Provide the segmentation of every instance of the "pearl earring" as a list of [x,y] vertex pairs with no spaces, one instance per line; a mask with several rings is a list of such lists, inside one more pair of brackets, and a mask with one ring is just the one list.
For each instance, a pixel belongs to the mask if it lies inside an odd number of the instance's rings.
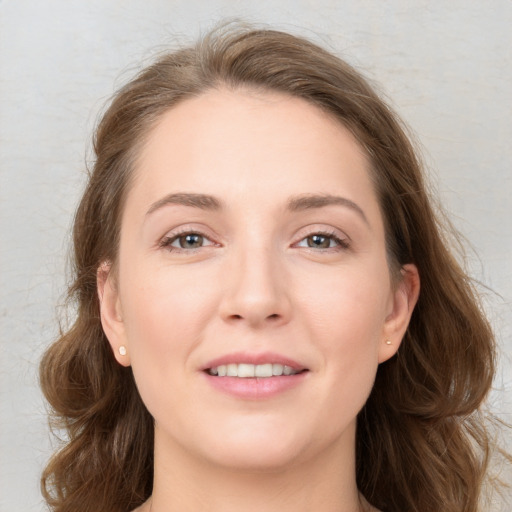
[[123,356],[125,356],[127,353],[126,347],[124,346],[120,346],[118,350],[120,355]]
[[388,345],[391,345],[392,344],[391,340],[387,340],[384,342]]

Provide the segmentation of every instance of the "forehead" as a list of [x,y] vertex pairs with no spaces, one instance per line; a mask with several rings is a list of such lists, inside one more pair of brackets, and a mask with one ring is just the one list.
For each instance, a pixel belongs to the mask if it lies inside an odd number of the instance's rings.
[[150,203],[163,194],[174,192],[197,192],[225,196],[234,200],[255,198],[262,205],[268,202],[281,200],[286,196],[308,193],[329,194],[342,194],[353,200],[359,196],[375,196],[369,173],[369,162],[363,150],[352,134],[338,121],[317,107],[303,100],[282,94],[249,90],[211,90],[197,97],[185,100],[166,112],[150,132],[137,160],[132,191],[145,203]]

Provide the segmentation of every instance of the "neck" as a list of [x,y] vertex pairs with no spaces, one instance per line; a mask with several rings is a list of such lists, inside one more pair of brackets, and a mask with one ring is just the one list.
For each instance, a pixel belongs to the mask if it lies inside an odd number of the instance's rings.
[[199,510],[208,510],[212,512],[291,512],[359,512],[370,510],[358,494],[355,478],[354,426],[353,431],[339,445],[331,446],[311,459],[288,464],[284,467],[256,469],[226,467],[194,457],[181,447],[167,442],[156,430],[155,437],[155,469],[153,494],[145,510],[153,512],[195,512]]

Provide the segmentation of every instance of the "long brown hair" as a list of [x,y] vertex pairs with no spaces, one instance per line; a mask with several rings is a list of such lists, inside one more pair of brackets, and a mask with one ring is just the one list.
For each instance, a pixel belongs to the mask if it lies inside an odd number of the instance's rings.
[[479,497],[488,462],[490,444],[480,408],[490,388],[495,368],[494,336],[480,308],[470,280],[452,256],[423,182],[420,163],[400,122],[357,71],[342,60],[306,40],[282,32],[236,27],[226,27],[208,34],[194,46],[165,54],[119,91],[99,124],[94,138],[95,164],[75,218],[73,236],[73,280],[68,295],[76,309],[76,320],[45,353],[40,369],[41,386],[51,407],[54,423],[67,431],[67,440],[46,466],[42,479],[44,497],[55,512],[116,511],[125,512],[143,503],[151,494],[153,472],[153,421],[138,395],[131,370],[117,364],[101,326],[96,285],[98,267],[105,261],[116,263],[121,213],[137,154],[149,130],[167,110],[186,98],[220,86],[231,88],[247,87],[282,92],[308,101],[336,118],[353,133],[369,157],[385,225],[391,271],[411,262],[418,267],[422,284],[419,300],[397,356],[379,366],[373,391],[358,418],[357,441],[357,485],[369,502],[383,511],[434,512],[478,511]]

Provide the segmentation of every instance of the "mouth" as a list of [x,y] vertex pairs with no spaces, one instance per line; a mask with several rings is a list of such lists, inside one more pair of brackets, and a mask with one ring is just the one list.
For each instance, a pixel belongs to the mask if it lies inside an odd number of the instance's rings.
[[284,355],[270,352],[259,353],[238,352],[225,354],[209,362],[201,369],[207,381],[214,389],[237,399],[256,401],[271,399],[291,390],[300,388],[310,370],[304,365]]
[[230,363],[211,367],[206,369],[205,372],[211,376],[222,377],[255,378],[268,378],[282,376],[291,376],[308,371],[306,368],[295,368],[288,365],[277,363],[249,364],[251,363]]

